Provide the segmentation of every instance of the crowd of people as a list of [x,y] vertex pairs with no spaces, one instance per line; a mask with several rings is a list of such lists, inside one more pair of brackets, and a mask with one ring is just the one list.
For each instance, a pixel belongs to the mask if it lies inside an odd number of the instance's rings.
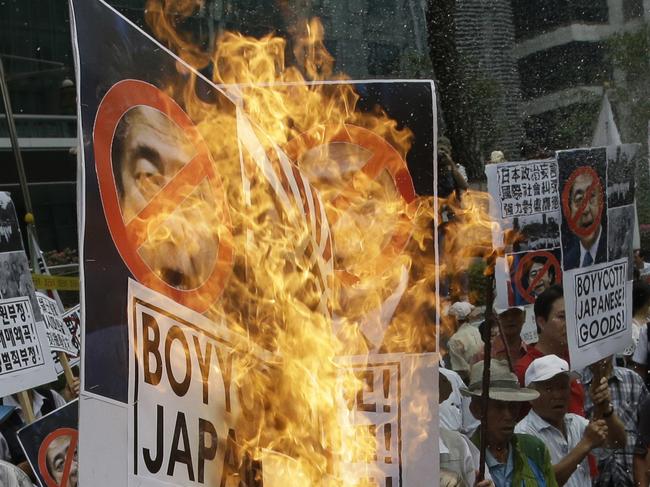
[[[643,260],[643,252],[636,252],[636,278],[633,285],[633,341],[621,354],[604,359],[579,372],[570,368],[563,291],[557,284],[548,288],[535,299],[534,314],[538,335],[536,343],[527,344],[520,338],[525,319],[524,308],[495,309],[495,325],[491,331],[491,346],[489,396],[486,412],[482,398],[483,376],[486,360],[483,354],[482,327],[489,326],[478,318],[472,323],[473,307],[467,302],[454,303],[446,313],[456,324],[456,332],[447,343],[448,354],[440,370],[440,453],[442,486],[547,486],[650,487],[650,397],[648,393],[648,322],[650,315],[650,286],[644,280],[648,266]],[[483,435],[486,444],[484,481],[478,482],[480,466],[479,446]]]

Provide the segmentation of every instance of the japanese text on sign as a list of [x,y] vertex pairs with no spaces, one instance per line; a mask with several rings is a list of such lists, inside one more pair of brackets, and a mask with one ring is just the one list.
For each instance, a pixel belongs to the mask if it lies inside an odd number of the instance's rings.
[[31,306],[28,297],[0,300],[0,376],[9,373],[44,364],[43,353],[40,345],[35,327]]
[[558,170],[556,161],[547,161],[516,165],[501,165],[497,167],[498,186],[500,203],[501,219],[510,218],[554,211],[560,209],[560,202],[558,194]]

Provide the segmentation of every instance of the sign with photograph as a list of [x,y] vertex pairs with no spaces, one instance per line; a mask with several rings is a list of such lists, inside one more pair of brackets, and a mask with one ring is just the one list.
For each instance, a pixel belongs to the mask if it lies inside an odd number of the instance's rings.
[[9,193],[5,192],[0,192],[0,253],[9,252],[13,252],[23,250],[23,245],[20,228],[14,204]]
[[[409,296],[409,267],[402,262],[412,231],[409,211],[416,207],[416,195],[434,195],[435,91],[432,81],[306,82],[306,93],[334,92],[349,119],[326,129],[310,115],[303,130],[282,141],[273,140],[246,111],[245,93],[276,88],[254,85],[229,88],[210,81],[101,0],[71,0],[74,50],[79,79],[78,106],[82,145],[80,156],[85,179],[80,203],[84,231],[82,295],[83,309],[81,421],[81,483],[100,487],[118,485],[198,485],[234,481],[234,462],[240,460],[239,483],[252,487],[260,482],[255,462],[232,453],[242,426],[266,417],[266,410],[247,410],[238,396],[242,383],[229,380],[237,371],[235,343],[245,337],[247,351],[288,345],[276,336],[314,312],[328,339],[343,322],[359,323],[361,341],[380,350],[394,315],[403,309],[403,296]],[[364,302],[359,316],[349,317],[333,308],[334,280],[339,280],[338,294]],[[391,115],[389,133],[357,124],[376,113],[378,106]],[[98,436],[114,456],[106,461],[93,454]],[[389,198],[402,213],[381,215],[380,198]],[[391,430],[390,459],[399,460],[398,433]],[[348,190],[364,212],[336,205],[345,200]],[[357,116],[349,115],[348,93],[358,93]],[[376,213],[384,224],[368,229],[367,220]],[[365,296],[359,289],[379,286],[382,294]],[[320,445],[320,432],[311,431],[304,439]],[[372,272],[358,272],[359,262],[369,261]],[[413,143],[411,148],[396,148],[398,137]],[[282,281],[287,271],[290,291],[273,284]],[[381,244],[366,251],[365,240],[374,238]],[[288,370],[292,365],[294,349],[286,350]],[[332,229],[351,240],[337,242]],[[339,187],[332,187],[332,174],[341,179]],[[261,360],[254,373],[268,366]],[[427,457],[425,470],[435,467]]]
[[24,427],[18,431],[18,439],[30,465],[41,487],[76,487],[78,483],[78,457],[77,453],[78,435],[78,417],[79,403],[77,399],[55,410]]
[[[580,368],[626,348],[631,340],[631,316],[623,308],[629,300],[633,266],[633,246],[636,223],[634,176],[639,145],[622,145],[588,149],[576,149],[557,152],[556,160],[544,162],[532,161],[487,165],[488,187],[492,197],[491,214],[501,223],[499,232],[495,232],[493,245],[506,247],[506,259],[498,259],[498,265],[505,267],[496,271],[499,307],[517,305],[532,305],[540,294],[552,284],[563,284],[565,296],[568,343],[573,368]],[[548,212],[532,216],[539,221],[522,225],[524,217],[517,211],[504,210],[504,205],[512,203],[512,189],[507,187],[516,168],[518,179],[525,168],[541,165],[552,168],[547,171],[552,178],[548,185],[554,191],[545,195],[560,204],[556,207],[551,202]],[[609,275],[616,275],[616,284],[609,287],[603,285]],[[519,199],[524,198],[517,189]]]

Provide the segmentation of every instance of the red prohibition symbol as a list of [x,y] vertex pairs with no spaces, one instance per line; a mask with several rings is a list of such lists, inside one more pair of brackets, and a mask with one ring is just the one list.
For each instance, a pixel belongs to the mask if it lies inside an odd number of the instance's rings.
[[[38,454],[38,465],[40,473],[45,482],[46,487],[67,487],[72,468],[72,464],[75,459],[78,440],[78,430],[71,428],[60,428],[47,435],[41,444]],[[66,453],[61,480],[59,484],[51,475],[47,465],[47,452],[50,445],[56,440],[62,437],[69,437],[69,444]]]
[[[562,202],[564,214],[569,228],[578,236],[586,236],[590,235],[597,229],[601,222],[604,203],[603,187],[598,174],[594,169],[588,166],[583,166],[578,168],[571,174],[564,187],[562,194]],[[592,181],[586,191],[579,208],[577,210],[575,215],[571,216],[571,204],[570,199],[573,186],[577,178],[584,175],[590,176]],[[586,227],[581,227],[578,223],[582,215],[584,214],[594,195],[599,198],[599,205],[598,212],[590,226]]]
[[[284,147],[288,156],[297,163],[304,152],[322,145],[324,139],[329,143],[344,143],[356,145],[368,151],[371,155],[360,170],[369,178],[376,179],[385,171],[389,174],[401,196],[407,204],[414,202],[417,196],[415,191],[413,182],[406,163],[397,150],[382,137],[366,128],[349,124],[341,126],[327,126],[325,136],[318,130],[308,131],[293,139]],[[396,231],[384,248],[381,262],[376,263],[379,269],[386,264],[385,258],[389,259],[401,252],[411,237],[403,232],[404,226],[408,226],[408,222],[400,221]],[[349,204],[345,196],[349,191],[354,191],[353,183],[349,183],[348,188],[341,191],[331,202],[340,209],[344,209]],[[347,275],[347,271],[340,269],[336,269],[337,274],[344,280],[352,282],[356,281],[355,277]],[[329,215],[331,225],[335,224],[336,214]]]
[[[112,86],[101,101],[97,112],[93,134],[94,149],[97,175],[102,203],[109,231],[121,257],[136,279],[147,286],[198,312],[204,312],[220,295],[232,270],[233,254],[230,217],[221,179],[216,172],[208,147],[193,122],[181,107],[170,97],[151,84],[138,80],[123,80]],[[127,111],[138,106],[146,106],[157,110],[168,117],[180,127],[196,149],[196,154],[147,204],[136,216],[126,223],[122,215],[112,161],[112,144],[118,124]],[[138,251],[146,240],[148,224],[157,216],[172,212],[206,178],[215,195],[216,211],[220,213],[223,222],[224,234],[219,236],[219,244],[214,266],[206,280],[198,288],[187,290],[179,289],[168,284],[144,262]]]
[[[515,275],[515,284],[520,295],[529,303],[533,303],[535,299],[533,292],[536,286],[542,278],[550,272],[553,267],[556,281],[561,280],[561,267],[559,261],[553,253],[546,251],[539,251],[526,254],[519,262]],[[534,258],[544,257],[546,260],[542,268],[531,282],[529,282],[527,287],[523,287],[524,270],[530,267],[528,265]]]

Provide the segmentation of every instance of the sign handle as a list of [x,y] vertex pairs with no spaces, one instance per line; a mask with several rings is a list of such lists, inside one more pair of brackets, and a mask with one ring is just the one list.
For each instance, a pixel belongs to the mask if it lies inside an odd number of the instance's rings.
[[27,424],[33,423],[36,419],[34,414],[30,397],[28,391],[22,391],[18,393],[18,397],[19,403],[23,412],[23,415],[25,419]]
[[57,352],[59,361],[62,366],[67,384],[72,390],[75,379],[74,375],[67,356],[64,352]]

